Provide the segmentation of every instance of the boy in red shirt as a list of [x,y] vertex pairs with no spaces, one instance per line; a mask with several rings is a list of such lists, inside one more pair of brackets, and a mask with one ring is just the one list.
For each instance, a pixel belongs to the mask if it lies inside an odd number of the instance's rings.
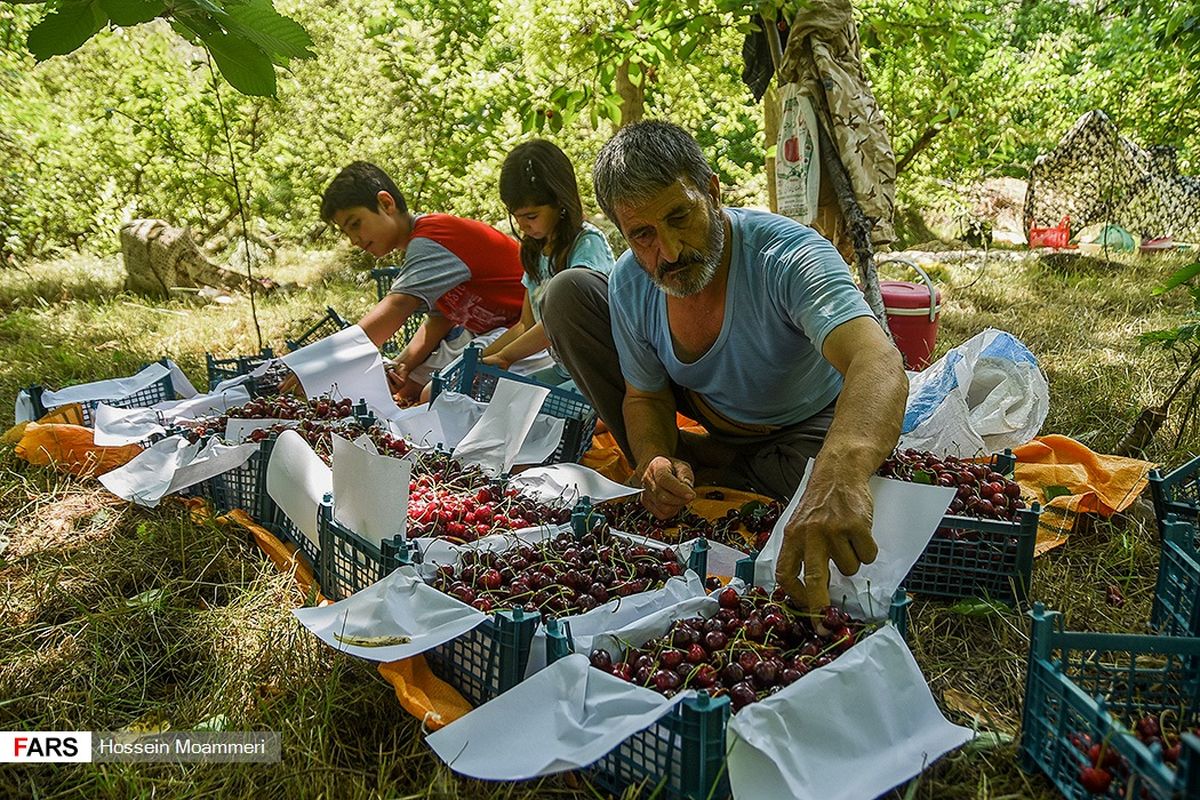
[[387,371],[390,383],[400,400],[417,399],[435,371],[447,365],[478,335],[511,326],[520,318],[524,293],[518,242],[484,223],[443,214],[412,215],[394,182],[380,167],[359,160],[344,168],[323,192],[321,219],[336,224],[354,245],[379,258],[398,250],[406,253],[402,268],[388,295],[358,322],[375,345],[382,346],[416,311],[427,310],[427,317]]

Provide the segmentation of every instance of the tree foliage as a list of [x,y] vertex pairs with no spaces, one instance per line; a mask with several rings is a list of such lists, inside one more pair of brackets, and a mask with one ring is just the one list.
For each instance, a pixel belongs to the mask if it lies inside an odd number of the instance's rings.
[[[354,158],[373,160],[391,171],[415,208],[504,220],[495,186],[500,164],[512,145],[535,134],[554,139],[574,161],[586,199],[591,197],[589,164],[622,115],[617,75],[623,69],[643,97],[645,115],[669,118],[696,132],[734,203],[766,203],[762,112],[740,80],[742,38],[759,23],[759,12],[790,19],[795,0],[752,3],[741,0],[414,0],[363,0],[354,4],[256,0],[176,0],[153,15],[156,0],[67,0],[44,4],[0,4],[0,232],[0,254],[40,255],[68,245],[112,250],[121,220],[156,215],[207,233],[227,218],[235,203],[208,59],[243,94],[223,93],[251,211],[265,233],[300,240],[318,233],[317,197],[338,168]],[[1100,107],[1136,141],[1179,146],[1181,165],[1196,164],[1200,47],[1200,3],[1162,0],[932,0],[863,0],[856,6],[866,72],[888,120],[897,156],[905,159],[899,190],[909,202],[926,202],[938,192],[991,176],[1024,176],[1034,157],[1050,148],[1081,112]]]

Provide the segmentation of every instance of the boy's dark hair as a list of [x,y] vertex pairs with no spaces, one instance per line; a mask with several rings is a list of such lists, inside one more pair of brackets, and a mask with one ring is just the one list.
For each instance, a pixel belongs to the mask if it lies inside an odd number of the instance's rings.
[[[503,163],[499,181],[501,199],[510,214],[517,209],[540,205],[557,206],[561,213],[548,249],[551,272],[555,274],[571,266],[568,260],[583,223],[582,206],[573,165],[562,150],[548,140],[536,139],[521,144],[512,150]],[[538,264],[545,242],[522,236],[520,251],[522,266],[532,280],[539,281]]]
[[387,191],[392,197],[400,214],[407,213],[406,201],[394,182],[380,167],[366,161],[355,161],[341,170],[324,191],[320,211],[322,221],[330,222],[336,212],[354,207],[366,207],[375,213],[379,207],[377,196],[379,191]]

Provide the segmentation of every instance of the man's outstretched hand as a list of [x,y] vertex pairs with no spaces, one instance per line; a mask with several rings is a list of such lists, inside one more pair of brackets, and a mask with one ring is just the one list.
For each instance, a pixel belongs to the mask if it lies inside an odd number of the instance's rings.
[[660,519],[668,519],[674,516],[695,498],[694,477],[691,466],[682,460],[661,456],[650,459],[641,473],[641,482],[643,487],[642,500],[644,506],[655,516]]
[[[829,562],[831,558],[841,573],[848,576],[856,573],[862,564],[872,563],[879,552],[871,533],[873,501],[866,481],[839,481],[835,476],[821,481],[814,475],[796,512],[786,525],[784,537],[776,563],[776,582],[797,603],[807,607],[811,611],[818,611],[830,604],[829,585]],[[802,565],[804,572],[803,582],[798,578]]]

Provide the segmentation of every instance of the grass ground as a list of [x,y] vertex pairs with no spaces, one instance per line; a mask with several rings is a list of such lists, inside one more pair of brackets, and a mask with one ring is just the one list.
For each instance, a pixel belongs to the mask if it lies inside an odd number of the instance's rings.
[[[368,664],[333,653],[299,630],[289,611],[300,600],[288,582],[238,533],[211,523],[194,523],[182,507],[168,502],[153,512],[117,502],[96,485],[25,465],[6,450],[0,458],[0,657],[0,729],[270,729],[283,733],[283,762],[278,765],[103,765],[12,767],[0,770],[0,797],[15,797],[508,798],[603,796],[597,789],[556,778],[533,784],[484,784],[455,777],[422,745],[419,724],[401,711],[388,686]],[[1102,451],[1112,447],[1143,406],[1159,401],[1178,370],[1167,353],[1138,350],[1136,334],[1166,325],[1185,310],[1187,297],[1152,298],[1149,292],[1176,262],[1133,258],[1122,264],[980,260],[934,265],[947,303],[940,330],[940,352],[991,325],[1014,333],[1038,355],[1051,383],[1051,411],[1043,431],[1071,435]],[[0,396],[11,398],[20,386],[35,382],[58,386],[131,373],[146,362],[168,354],[200,385],[205,353],[246,354],[258,348],[246,299],[215,306],[184,297],[159,304],[121,293],[118,261],[81,258],[0,272]],[[895,798],[1049,798],[1057,795],[1046,779],[1020,771],[1011,738],[1019,726],[1028,625],[1020,613],[961,609],[918,599],[912,607],[911,647],[943,708],[953,720],[999,734],[942,760]],[[1128,514],[1082,527],[1063,547],[1037,560],[1033,596],[1065,614],[1068,628],[1103,631],[1144,631],[1157,567],[1156,532],[1144,515]],[[306,288],[259,299],[258,313],[265,342],[278,346],[298,321],[329,305],[353,319],[373,301],[373,286],[338,253],[285,253],[273,274]],[[1200,436],[1168,425],[1147,457],[1172,467],[1197,450]],[[1104,589],[1111,582],[1121,586],[1128,602],[1118,610],[1104,603]]]

